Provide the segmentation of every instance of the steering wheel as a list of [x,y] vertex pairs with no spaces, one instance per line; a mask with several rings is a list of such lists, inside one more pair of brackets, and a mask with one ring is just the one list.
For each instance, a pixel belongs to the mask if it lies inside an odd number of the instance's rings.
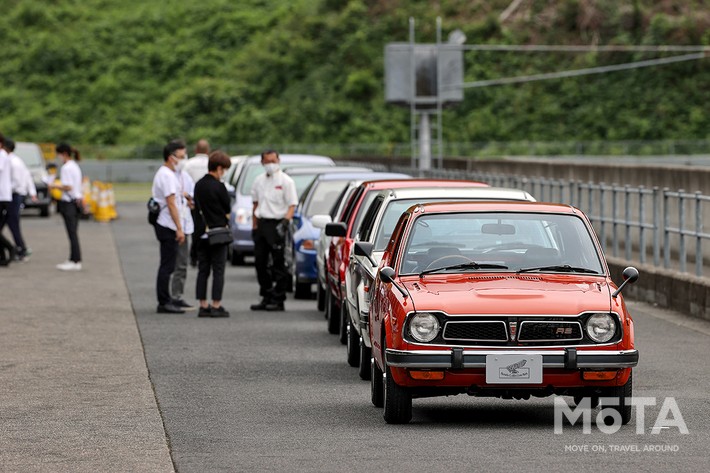
[[[456,264],[473,263],[474,261],[467,257],[462,255],[446,255],[441,257],[440,257],[430,263],[425,269],[426,270],[432,269],[432,267],[443,267]],[[439,264],[446,260],[448,264]]]

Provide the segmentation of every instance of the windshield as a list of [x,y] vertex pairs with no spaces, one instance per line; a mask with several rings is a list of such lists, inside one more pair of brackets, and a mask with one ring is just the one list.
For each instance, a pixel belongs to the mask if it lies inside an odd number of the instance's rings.
[[304,191],[313,181],[317,175],[317,172],[312,174],[304,174],[292,175],[290,176],[294,181],[296,188],[297,194],[300,198]]
[[25,163],[29,168],[44,167],[44,159],[41,150],[38,145],[30,143],[17,143],[14,151]]
[[317,186],[311,193],[310,201],[304,215],[310,217],[320,214],[329,214],[334,204],[347,184],[348,180],[330,180],[328,181],[321,181],[317,183]]
[[498,265],[507,267],[506,271],[564,273],[603,274],[603,266],[592,237],[584,222],[578,216],[565,214],[504,213],[424,214],[416,220],[410,232],[400,270],[403,275],[456,265],[463,266],[439,272],[456,271],[460,272],[482,270],[466,264],[474,262],[481,266]]

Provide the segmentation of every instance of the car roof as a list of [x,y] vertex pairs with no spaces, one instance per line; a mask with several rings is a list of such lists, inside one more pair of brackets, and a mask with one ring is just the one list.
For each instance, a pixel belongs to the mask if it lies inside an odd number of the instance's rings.
[[329,166],[330,167],[310,167],[302,166],[290,168],[287,166],[282,166],[282,168],[287,174],[294,175],[315,174],[322,175],[330,173],[357,172],[361,173],[366,172],[371,172],[371,168],[357,167]]
[[439,213],[462,212],[515,212],[538,213],[558,213],[574,215],[580,215],[583,213],[572,206],[565,204],[538,202],[510,201],[465,201],[461,202],[453,201],[447,202],[438,202],[418,204],[412,207],[419,207],[421,213]]
[[419,197],[432,198],[446,198],[450,197],[454,199],[463,198],[477,198],[489,200],[506,200],[533,201],[535,200],[528,192],[518,189],[494,187],[467,187],[456,188],[455,192],[451,188],[435,187],[422,187],[420,188],[413,188],[391,189],[381,191],[380,193],[387,196],[392,199],[415,199]]
[[[405,175],[407,174],[370,171],[366,172],[347,171],[347,169],[341,170],[343,171],[321,174],[316,177],[317,180],[327,181],[332,180],[361,180],[359,181],[378,179],[405,179],[409,176]],[[336,167],[335,170],[340,169]]]
[[476,181],[437,179],[416,179],[406,179],[367,181],[362,184],[369,190],[378,190],[404,188],[437,187],[488,187],[488,184]]
[[[284,165],[292,163],[311,163],[315,165],[335,165],[334,161],[329,157],[316,155],[294,154],[283,154],[279,156],[280,164]],[[251,156],[246,160],[250,164],[256,162],[261,163],[261,158],[260,154],[255,156]]]

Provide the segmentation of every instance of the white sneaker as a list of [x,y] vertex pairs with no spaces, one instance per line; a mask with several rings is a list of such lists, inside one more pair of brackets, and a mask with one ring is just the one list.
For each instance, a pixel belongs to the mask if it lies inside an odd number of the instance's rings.
[[80,262],[65,261],[65,262],[57,265],[56,268],[63,271],[78,271],[82,269],[82,266]]

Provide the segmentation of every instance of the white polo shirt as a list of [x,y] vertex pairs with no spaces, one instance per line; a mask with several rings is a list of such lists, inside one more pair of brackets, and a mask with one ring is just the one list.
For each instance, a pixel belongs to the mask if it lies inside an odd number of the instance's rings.
[[25,196],[29,195],[33,197],[37,195],[36,189],[32,175],[25,163],[18,155],[13,152],[9,154],[11,162],[12,188],[13,193]]
[[181,223],[183,231],[187,236],[194,232],[194,224],[190,209],[187,200],[184,196],[185,191],[194,201],[194,188],[195,184],[191,176],[185,170],[181,171],[175,171],[180,185],[180,190],[179,194],[181,207]]
[[12,189],[11,166],[10,158],[6,151],[0,147],[0,202],[12,202]]
[[253,201],[258,203],[255,212],[256,218],[271,219],[281,219],[285,217],[290,206],[294,206],[298,204],[298,197],[295,184],[292,178],[280,170],[270,176],[265,173],[257,177],[254,182],[251,193]]
[[73,200],[78,200],[83,198],[82,187],[83,186],[81,169],[74,160],[69,160],[60,167],[59,176],[62,186],[71,186],[71,190],[67,191],[63,191],[61,201],[70,202]]
[[209,158],[207,154],[196,154],[194,157],[188,158],[185,164],[183,171],[187,172],[191,177],[194,182],[196,182],[208,173],[208,164]]
[[175,200],[178,211],[178,215],[181,215],[182,210],[181,199],[176,197],[180,194],[181,185],[178,179],[176,173],[164,165],[161,165],[154,177],[152,188],[152,196],[160,205],[161,209],[158,217],[157,224],[170,229],[177,231],[177,227],[170,214],[167,204],[167,199],[171,194],[176,196]]

